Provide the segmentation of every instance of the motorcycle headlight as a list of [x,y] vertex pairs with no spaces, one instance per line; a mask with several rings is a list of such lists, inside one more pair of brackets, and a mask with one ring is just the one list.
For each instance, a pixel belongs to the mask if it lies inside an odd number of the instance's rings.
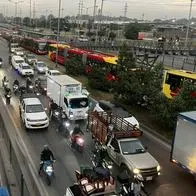
[[53,113],[57,116],[60,114],[58,113],[60,112],[56,111]]
[[84,140],[82,138],[78,138],[77,142],[78,140],[78,143],[84,143]]
[[46,89],[48,88],[44,88],[44,91],[48,90]]
[[71,119],[73,116],[73,112],[70,112],[69,115]]
[[159,164],[157,167],[157,172],[159,172],[161,168]]
[[68,127],[70,126],[70,123],[69,122],[65,122],[65,126]]
[[133,170],[134,175],[135,174],[139,174],[140,172],[140,170],[136,168]]
[[53,170],[52,166],[48,166],[46,169],[46,172],[52,172]]
[[28,87],[31,89],[33,89],[33,86],[31,85]]

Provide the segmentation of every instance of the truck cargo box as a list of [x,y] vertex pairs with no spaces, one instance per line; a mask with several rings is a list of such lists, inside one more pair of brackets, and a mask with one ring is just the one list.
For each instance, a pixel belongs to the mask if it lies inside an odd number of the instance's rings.
[[188,171],[189,172],[196,175],[196,111],[190,111],[192,112],[188,112],[180,113],[178,117],[175,133],[173,140],[171,152],[170,161],[177,164]]

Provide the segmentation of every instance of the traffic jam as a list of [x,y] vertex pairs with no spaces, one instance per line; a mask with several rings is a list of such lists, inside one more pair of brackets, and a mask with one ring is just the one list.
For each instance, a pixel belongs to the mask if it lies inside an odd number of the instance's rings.
[[[161,179],[165,171],[169,177],[172,166],[177,174],[184,175],[179,168],[173,165],[169,165],[169,161],[185,165],[189,170],[187,161],[181,162],[183,152],[180,153],[180,134],[183,134],[181,130],[185,125],[190,134],[193,132],[191,123],[194,119],[194,114],[181,114],[178,120],[178,126],[176,130],[176,137],[173,144],[170,158],[159,158],[160,154],[165,154],[164,149],[157,153],[152,150],[154,141],[150,143],[138,120],[132,115],[123,110],[123,115],[117,112],[111,112],[110,104],[106,101],[97,101],[92,98],[90,94],[81,82],[71,76],[64,74],[63,69],[64,59],[55,53],[55,49],[56,42],[51,40],[27,38],[15,35],[10,39],[10,33],[4,29],[1,34],[1,38],[0,42],[5,45],[4,52],[0,57],[2,87],[1,94],[4,103],[13,114],[14,112],[22,132],[28,136],[37,153],[37,157],[36,162],[38,170],[38,177],[43,178],[44,183],[50,187],[56,186],[55,190],[51,190],[51,195],[79,196],[98,195],[132,195],[136,196],[143,195],[161,195],[161,184],[168,184]],[[116,56],[108,56],[104,54],[99,55],[92,51],[88,53],[87,58],[91,59],[95,57],[97,61],[106,61],[112,64],[116,64]],[[83,55],[84,51],[76,48],[70,48],[70,45],[61,44],[58,49],[63,51],[66,47],[69,55]],[[64,176],[70,176],[69,182],[65,182],[67,177]],[[109,73],[108,78],[116,79]],[[91,68],[86,67],[86,72],[91,71]],[[180,185],[174,181],[174,187]],[[187,120],[187,124],[184,124],[183,118]],[[169,166],[163,167],[166,161]]]

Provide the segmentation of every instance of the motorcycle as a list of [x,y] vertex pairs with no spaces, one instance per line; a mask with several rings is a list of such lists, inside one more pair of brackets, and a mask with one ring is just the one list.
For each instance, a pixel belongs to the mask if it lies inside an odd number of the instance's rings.
[[70,134],[71,135],[70,138],[70,140],[72,148],[75,148],[77,151],[82,153],[84,149],[84,140],[82,136],[80,135],[82,134],[72,134],[73,132],[72,130]]
[[43,164],[44,164],[42,170],[40,174],[40,176],[42,172],[45,176],[46,178],[46,180],[48,185],[51,185],[51,179],[53,175],[54,177],[54,168],[53,164],[55,163],[55,160],[50,160],[46,161],[40,163]]
[[2,80],[2,85],[4,89],[5,90],[8,86],[9,81],[8,80],[4,80],[3,82]]
[[34,93],[34,88],[33,84],[29,84],[27,88],[27,92],[30,93]]
[[13,87],[13,91],[15,95],[19,92],[19,86],[16,84],[14,84]]

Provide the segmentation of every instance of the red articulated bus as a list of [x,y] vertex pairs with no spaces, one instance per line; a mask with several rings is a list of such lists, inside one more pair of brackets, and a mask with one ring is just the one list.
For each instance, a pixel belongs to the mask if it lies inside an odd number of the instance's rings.
[[34,38],[26,37],[22,39],[20,44],[21,44],[22,47],[35,53],[39,55],[46,55],[48,53],[47,48],[47,40],[43,39],[36,39]]

